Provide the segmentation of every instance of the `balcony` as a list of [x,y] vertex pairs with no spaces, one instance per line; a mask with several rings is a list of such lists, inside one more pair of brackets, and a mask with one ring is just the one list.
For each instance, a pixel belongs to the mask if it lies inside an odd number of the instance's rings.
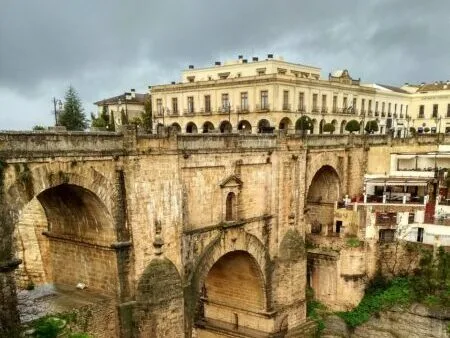
[[174,117],[179,116],[179,111],[177,110],[172,110],[170,114],[168,115],[172,116],[176,116]]
[[223,106],[218,108],[217,113],[220,114],[225,115],[230,113],[233,112],[233,108],[230,106]]
[[210,108],[206,109],[205,108],[201,108],[200,110],[200,114],[203,115],[211,115],[211,113],[212,113]]
[[312,111],[312,113],[319,113],[320,111],[320,107],[316,106],[313,106]]
[[283,104],[282,106],[282,110],[285,111],[290,112],[291,110],[291,105],[289,104]]
[[270,111],[270,107],[269,103],[265,103],[261,104],[256,104],[255,111],[260,112],[265,112]]
[[380,116],[380,112],[379,111],[375,111],[374,115],[375,117],[379,117]]
[[374,114],[374,112],[370,109],[369,108],[367,115],[368,117],[372,117]]
[[183,115],[187,116],[191,116],[195,115],[195,113],[193,109],[184,109],[183,114]]
[[250,112],[250,109],[248,105],[244,105],[246,106],[236,106],[236,112],[240,114],[246,114]]
[[424,113],[419,113],[418,118],[422,118],[423,120],[424,116]]
[[381,117],[386,117],[386,113],[385,112],[381,112]]
[[361,116],[366,116],[367,115],[367,111],[365,109],[361,109]]
[[320,112],[324,114],[328,113],[328,108],[326,106],[322,106],[320,111],[322,111]]
[[299,105],[297,109],[297,112],[305,113],[306,111],[306,106],[304,105]]

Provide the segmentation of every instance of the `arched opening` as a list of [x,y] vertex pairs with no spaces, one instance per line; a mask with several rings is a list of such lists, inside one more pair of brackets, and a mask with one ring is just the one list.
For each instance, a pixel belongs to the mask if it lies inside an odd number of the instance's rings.
[[269,120],[263,119],[259,121],[257,126],[258,130],[258,133],[272,133],[274,128],[270,126]]
[[309,186],[307,196],[307,211],[306,215],[308,222],[312,227],[312,232],[315,228],[316,232],[323,232],[328,233],[329,228],[332,230],[334,214],[334,205],[336,201],[338,201],[340,194],[340,182],[339,177],[335,169],[331,166],[325,165],[316,172]]
[[232,126],[230,122],[228,121],[222,121],[219,128],[221,133],[231,133],[232,131]]
[[288,133],[291,128],[292,130],[292,122],[288,117],[284,117],[280,122],[279,124],[279,128],[280,132]]
[[337,128],[338,124],[337,120],[333,119],[335,120],[332,120],[331,124],[332,124],[334,128],[333,127],[334,132],[332,133],[337,132]]
[[236,196],[234,192],[229,192],[226,199],[226,211],[225,220],[228,221],[235,221],[237,218],[237,200]]
[[210,121],[206,121],[203,125],[202,132],[205,133],[210,133],[214,131],[214,126]]
[[323,132],[323,128],[325,124],[326,123],[324,119],[323,118],[320,122],[319,127],[319,134],[323,134],[324,130]]
[[344,119],[341,123],[340,128],[340,134],[343,134],[345,131],[345,127],[347,123],[346,119],[345,121]]
[[173,133],[177,134],[181,133],[181,126],[177,123],[176,122],[171,125],[172,131]]
[[243,328],[260,329],[258,322],[259,313],[265,310],[265,285],[262,272],[255,258],[245,251],[232,251],[222,256],[212,267],[209,271],[205,280],[203,291],[204,321],[219,326],[225,324],[224,327],[230,331],[239,331]]
[[250,123],[246,120],[241,120],[238,125],[238,130],[240,133],[247,134],[251,134],[252,132],[252,127]]
[[198,132],[197,127],[194,122],[189,122],[186,127],[186,133],[196,133]]

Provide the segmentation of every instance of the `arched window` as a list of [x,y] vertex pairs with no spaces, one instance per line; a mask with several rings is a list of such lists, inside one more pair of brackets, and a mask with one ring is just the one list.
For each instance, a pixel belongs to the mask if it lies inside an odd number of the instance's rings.
[[234,192],[229,192],[226,199],[226,211],[225,220],[228,221],[232,221],[236,220],[236,196]]

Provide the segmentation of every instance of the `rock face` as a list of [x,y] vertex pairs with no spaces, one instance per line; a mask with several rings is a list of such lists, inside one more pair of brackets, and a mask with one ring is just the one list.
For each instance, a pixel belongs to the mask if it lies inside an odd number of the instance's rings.
[[421,338],[425,337],[434,338],[449,338],[450,334],[448,330],[450,323],[450,309],[442,310],[432,310],[422,305],[415,304],[407,310],[401,309],[392,309],[388,311],[381,312],[378,316],[374,316],[366,323],[358,327],[353,331],[346,329],[343,320],[336,316],[329,316],[325,322],[326,328],[322,336],[331,338],[332,337],[366,338],[370,337],[383,338]]

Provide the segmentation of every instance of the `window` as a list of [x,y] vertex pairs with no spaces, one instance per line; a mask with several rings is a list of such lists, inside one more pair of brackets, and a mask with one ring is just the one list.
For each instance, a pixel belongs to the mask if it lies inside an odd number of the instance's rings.
[[222,111],[228,111],[230,108],[229,97],[228,93],[222,93],[221,101],[222,103]]
[[385,102],[382,102],[382,108],[381,112],[384,113],[385,113]]
[[283,105],[282,109],[285,110],[289,110],[289,91],[285,90],[283,92]]
[[433,118],[437,118],[438,116],[438,104],[433,104],[433,108],[432,115]]
[[322,112],[326,112],[327,108],[327,95],[323,94],[322,97]]
[[178,102],[177,98],[172,98],[172,112],[173,114],[177,114],[178,112]]
[[408,105],[405,105],[405,113],[407,116],[408,112]]
[[156,100],[157,112],[158,114],[162,114],[162,99],[158,99]]
[[210,95],[205,95],[204,98],[204,102],[205,112],[211,112],[211,99]]
[[343,97],[343,109],[346,110],[348,106],[348,99],[347,97]]
[[194,113],[194,98],[193,96],[189,96],[187,97],[188,101],[188,113]]
[[353,110],[356,110],[357,106],[357,98],[353,98],[352,105]]
[[424,232],[424,228],[420,227],[418,227],[417,236],[417,242],[423,242]]
[[419,118],[423,118],[424,116],[424,105],[420,105],[419,108]]
[[312,106],[312,108],[313,112],[317,112],[318,110],[318,94],[313,94],[312,103],[313,108]]
[[335,94],[333,97],[333,101],[332,106],[333,112],[337,112],[337,97]]
[[362,99],[361,102],[361,109],[362,113],[365,113],[365,99]]
[[299,111],[303,111],[305,110],[304,101],[304,92],[300,92],[299,95],[299,102],[298,107]]
[[241,92],[241,110],[244,111],[248,111],[248,93],[246,92]]
[[447,106],[447,117],[450,117],[450,102]]
[[391,103],[388,103],[388,112],[390,115],[391,111]]
[[235,193],[231,192],[229,192],[226,199],[226,213],[225,217],[226,221],[231,221],[236,220],[236,197]]
[[268,95],[268,91],[261,91],[261,109],[267,109],[269,108]]
[[372,112],[372,100],[369,100],[368,104],[368,108],[369,112]]
[[400,113],[403,113],[403,104],[401,104],[400,107]]
[[395,104],[394,107],[394,113],[397,113],[397,104]]

